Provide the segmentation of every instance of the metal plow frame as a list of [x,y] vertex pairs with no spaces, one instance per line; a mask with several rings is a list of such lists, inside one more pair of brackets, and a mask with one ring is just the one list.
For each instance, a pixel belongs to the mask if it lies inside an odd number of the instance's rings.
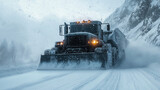
[[[93,63],[96,62],[100,64],[100,67],[98,67],[104,69],[106,68],[107,60],[107,53],[97,53],[91,52],[93,53],[76,53],[72,54],[74,53],[66,54],[62,54],[46,55],[41,55],[41,58],[40,63],[38,69],[38,70],[49,69],[69,69],[64,66],[68,65],[70,62],[71,66],[73,64],[79,65],[80,64],[84,64],[81,62],[87,62],[88,65]],[[47,67],[48,68],[43,67],[44,63]],[[60,65],[61,63],[61,67],[60,68],[56,66]],[[79,69],[77,68],[69,68],[72,69]],[[81,69],[82,69],[82,68],[78,68]],[[83,65],[81,66],[83,67]],[[93,66],[94,68],[94,65]]]

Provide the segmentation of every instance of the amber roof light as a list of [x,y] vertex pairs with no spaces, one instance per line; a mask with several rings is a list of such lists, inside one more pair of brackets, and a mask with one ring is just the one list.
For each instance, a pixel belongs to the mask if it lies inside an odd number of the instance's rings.
[[88,20],[88,23],[91,23],[91,20]]

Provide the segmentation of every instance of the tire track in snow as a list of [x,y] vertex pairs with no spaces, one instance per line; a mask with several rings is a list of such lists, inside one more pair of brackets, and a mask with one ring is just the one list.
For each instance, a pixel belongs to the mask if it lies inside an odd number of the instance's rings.
[[140,70],[136,69],[138,71],[134,72],[133,73],[135,81],[135,88],[136,86],[138,90],[159,90],[153,86],[151,82],[147,80],[145,76],[144,76]]
[[154,72],[151,70],[147,70],[149,69],[146,70],[144,71],[150,75],[156,79],[154,80],[160,81],[160,72],[159,74]]
[[108,77],[112,76],[113,71],[111,72],[110,73],[108,76],[106,76],[104,80],[101,81],[103,82],[101,82],[93,88],[96,90],[98,90],[104,86],[105,86],[105,85],[110,78]]
[[[141,70],[142,73],[141,74],[145,76],[147,81],[151,83],[149,84],[151,84],[156,88],[158,89],[156,90],[160,90],[159,82],[160,83],[159,79],[157,80],[158,79],[154,77],[150,74],[152,73],[149,73],[143,70]],[[158,85],[159,87],[157,87]]]
[[147,85],[148,86],[150,87],[147,87],[153,90],[157,90],[159,89],[155,86],[156,85],[152,83],[155,83],[153,81],[148,79],[146,75],[143,75],[145,74],[141,71],[143,70],[138,70],[139,72],[138,71],[139,75],[141,75],[142,78],[141,79],[143,78],[143,80]]
[[117,70],[114,70],[115,73],[112,73],[116,75],[114,76],[113,80],[110,81],[112,82],[107,82],[110,84],[108,85],[104,86],[107,87],[102,89],[107,90],[117,90],[118,86],[118,83],[120,79],[120,74],[121,73],[117,72]]
[[125,69],[125,70],[118,69],[117,73],[118,71],[120,75],[119,76],[119,80],[117,84],[117,88],[116,86],[115,90],[136,90],[134,84],[132,74],[132,70]]
[[137,79],[136,81],[135,76],[133,72],[132,73],[130,76],[132,77],[131,81],[132,79],[135,90],[139,90],[137,86],[136,87],[136,83]]
[[55,79],[60,78],[73,73],[72,71],[72,73],[71,72],[63,74],[50,77],[45,77],[45,80],[44,78],[41,80],[31,83],[27,83],[17,87],[9,89],[10,90],[21,90],[27,87],[33,86],[41,83],[49,81]]
[[[100,71],[99,73],[99,71],[97,72],[98,71],[94,72],[96,71],[92,72],[88,74],[88,73],[89,72],[85,73],[81,76],[82,73],[77,73],[74,75],[72,74],[72,77],[74,78],[70,79],[71,77],[71,76],[69,77],[65,77],[69,79],[64,81],[66,81],[66,82],[61,84],[61,85],[53,89],[56,90],[65,90],[63,89],[69,90],[73,90],[74,88],[75,87],[76,87],[86,82],[87,81],[92,81],[90,80],[94,79],[100,75],[102,74],[100,73],[105,73]],[[80,76],[82,77],[79,77]]]
[[[80,89],[82,90],[85,90],[85,89],[88,90],[89,89],[89,90],[95,90],[95,88],[98,88],[94,86],[103,82],[106,80],[106,77],[107,77],[107,80],[108,78],[111,75],[111,71],[104,71],[105,73],[104,73],[94,80],[92,82],[90,82],[82,87]],[[96,90],[97,90],[97,89]]]
[[[112,88],[116,88],[119,81],[120,76],[117,74],[118,73],[113,70],[112,72],[113,72],[111,75],[111,77],[106,77],[108,78],[107,81],[103,81],[103,84],[98,84],[101,85],[96,87],[98,88],[95,87],[96,90],[116,90]],[[116,83],[116,84],[115,85],[115,83]]]
[[120,80],[121,74],[118,70],[118,72],[117,76],[118,74],[117,78],[117,82],[115,82],[115,86],[113,90],[117,90],[119,86],[118,87]]
[[[141,77],[139,76],[138,71],[132,73],[132,77],[134,81],[134,85],[136,89],[136,90],[149,90],[145,87],[147,86],[144,86],[144,81],[141,81]],[[135,69],[137,70],[139,69]],[[140,84],[142,85],[139,85]],[[142,89],[142,88],[143,88],[144,89]]]
[[105,72],[98,73],[100,72],[97,73],[97,74],[91,77],[84,81],[74,88],[72,89],[74,90],[78,90],[82,87],[90,82],[91,82],[97,78],[103,73]]

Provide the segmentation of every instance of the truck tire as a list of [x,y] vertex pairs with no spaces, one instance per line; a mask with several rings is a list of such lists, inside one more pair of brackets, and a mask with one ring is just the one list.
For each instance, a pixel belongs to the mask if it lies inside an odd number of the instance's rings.
[[107,53],[107,59],[105,67],[107,69],[111,68],[113,65],[112,52],[112,48],[111,44],[107,44],[108,48]]

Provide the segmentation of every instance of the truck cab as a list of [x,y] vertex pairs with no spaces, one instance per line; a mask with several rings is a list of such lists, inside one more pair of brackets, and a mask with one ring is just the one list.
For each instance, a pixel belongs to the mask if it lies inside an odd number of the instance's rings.
[[[103,30],[101,28],[102,23],[99,21],[89,21],[91,20],[85,21],[84,20],[81,22],[72,22],[69,24],[60,25],[60,35],[63,36],[64,36],[64,42],[63,40],[64,45],[62,46],[65,48],[63,48],[65,52],[69,53],[73,53],[88,52],[94,52],[94,49],[98,47],[102,47],[103,43],[104,45],[103,38]],[[64,31],[62,31],[62,26],[64,29]]]

